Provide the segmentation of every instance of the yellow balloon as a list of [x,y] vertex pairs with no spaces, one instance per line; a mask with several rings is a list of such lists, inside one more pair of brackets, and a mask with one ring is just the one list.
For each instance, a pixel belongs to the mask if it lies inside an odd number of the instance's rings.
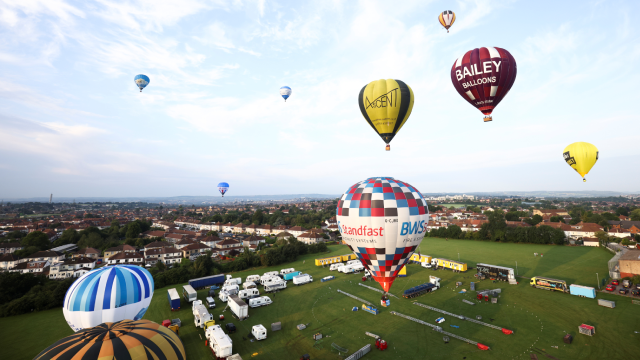
[[564,149],[563,156],[566,162],[583,177],[583,181],[587,182],[584,178],[595,164],[599,157],[599,151],[594,145],[584,142],[578,142],[571,144]]
[[364,117],[369,124],[387,144],[387,150],[389,150],[389,143],[404,124],[410,116],[414,102],[414,95],[412,89],[401,80],[381,79],[382,80],[373,81],[362,88],[358,100],[360,109]]

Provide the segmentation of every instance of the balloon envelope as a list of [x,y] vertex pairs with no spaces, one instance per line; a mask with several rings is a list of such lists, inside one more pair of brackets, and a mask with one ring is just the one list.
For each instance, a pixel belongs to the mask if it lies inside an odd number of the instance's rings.
[[448,31],[455,21],[456,17],[454,12],[450,10],[445,10],[447,11],[443,11],[439,16],[438,19],[441,25]]
[[599,151],[594,145],[584,142],[577,142],[567,146],[563,152],[563,157],[566,162],[583,177],[583,181],[585,176],[595,164],[599,157]]
[[358,101],[362,115],[369,124],[388,145],[407,120],[411,114],[414,102],[414,97],[412,89],[405,83],[400,80],[387,79],[387,80],[382,79],[371,82],[363,87],[359,94]]
[[229,184],[225,182],[222,182],[218,184],[218,189],[222,196],[227,192],[229,188]]
[[61,339],[43,351],[34,358],[38,360],[59,359],[105,360],[126,359],[135,360],[154,359],[181,360],[186,359],[185,349],[178,335],[168,328],[147,320],[134,321],[130,320],[123,320],[115,323],[107,322],[91,328],[81,330],[70,336]]
[[284,86],[280,88],[280,92],[281,96],[284,98],[285,102],[291,94],[292,92],[291,88],[288,86]]
[[149,84],[150,80],[146,75],[141,74],[134,76],[134,81],[141,91]]
[[144,268],[134,265],[115,265],[100,268],[87,273],[74,282],[66,293],[63,305],[63,314],[70,327],[76,332],[86,328],[90,328],[106,322],[114,322],[126,319],[137,320],[141,319],[149,306],[153,295],[154,285],[152,275]]
[[451,70],[451,80],[458,93],[467,101],[487,116],[484,121],[491,121],[491,113],[507,94],[515,81],[517,73],[517,66],[514,58],[507,50],[495,47],[485,47],[473,49],[467,52],[455,61]]
[[405,265],[422,240],[427,230],[428,210],[426,201],[420,192],[409,184],[390,177],[372,177],[351,186],[341,197],[338,203],[336,217],[342,238],[385,291],[388,291],[399,272]]

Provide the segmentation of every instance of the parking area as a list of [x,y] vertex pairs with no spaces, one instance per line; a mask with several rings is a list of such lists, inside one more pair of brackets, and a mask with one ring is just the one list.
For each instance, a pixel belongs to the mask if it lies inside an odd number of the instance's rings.
[[[619,285],[614,285],[610,280],[610,282],[599,290],[600,291],[605,293],[616,294],[621,296],[625,296],[631,298],[640,298],[640,295],[634,295],[632,294],[632,290],[634,290],[638,289],[637,284],[634,284],[630,287],[626,289],[628,290],[626,295],[620,294],[620,289],[624,289],[624,285],[623,287],[621,280]],[[607,290],[608,286],[612,286],[614,290]]]

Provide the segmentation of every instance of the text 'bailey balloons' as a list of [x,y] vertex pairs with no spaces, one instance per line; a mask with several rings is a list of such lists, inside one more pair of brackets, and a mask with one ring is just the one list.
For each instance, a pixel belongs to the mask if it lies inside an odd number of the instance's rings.
[[451,70],[451,79],[455,88],[461,96],[485,115],[484,122],[492,121],[491,113],[494,109],[508,93],[515,81],[517,73],[517,66],[514,58],[507,50],[495,47],[484,47],[469,51],[455,61]]
[[163,359],[170,360],[182,360],[187,359],[184,346],[178,335],[168,328],[147,320],[134,321],[130,320],[121,320],[123,321],[103,323],[91,328],[81,330],[72,335],[61,339],[41,352],[33,359],[40,360],[68,359],[81,360],[109,360],[118,359],[141,360]]
[[147,270],[135,265],[115,265],[100,268],[87,273],[74,282],[67,291],[63,305],[63,314],[70,327],[75,331],[93,327],[106,322],[114,322],[126,319],[138,320],[143,317],[150,304],[154,290],[153,278]]
[[401,80],[383,79],[371,82],[363,87],[359,94],[358,101],[361,112],[365,119],[387,145],[385,150],[390,151],[390,142],[405,123],[410,116],[414,103],[414,95],[412,89]]
[[291,88],[288,86],[284,86],[280,88],[280,94],[284,99],[286,103],[287,98],[288,99],[292,92]]
[[140,91],[141,92],[150,82],[150,80],[148,76],[141,74],[134,76],[134,81],[137,86],[139,87]]
[[343,240],[357,256],[384,290],[388,292],[393,282],[421,242],[427,230],[428,216],[428,209],[426,201],[420,192],[409,184],[390,177],[372,177],[351,186],[341,197],[338,203],[336,216],[339,229]]
[[456,17],[454,12],[450,10],[445,10],[447,11],[443,11],[439,16],[438,19],[440,23],[447,31],[447,33],[449,32],[449,28],[452,26],[455,21]]
[[564,150],[563,153],[564,160],[577,172],[583,177],[583,181],[586,182],[585,176],[586,176],[597,161],[599,157],[599,151],[594,145],[584,142],[577,142],[567,146]]
[[224,197],[224,194],[228,191],[229,187],[229,184],[225,182],[221,182],[218,184],[218,188],[219,192],[223,195],[221,196]]

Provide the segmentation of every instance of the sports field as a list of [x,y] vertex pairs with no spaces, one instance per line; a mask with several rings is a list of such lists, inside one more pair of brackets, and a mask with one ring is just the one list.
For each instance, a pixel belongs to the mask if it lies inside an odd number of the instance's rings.
[[[474,293],[462,294],[457,292],[473,281],[473,271],[457,274],[444,270],[428,270],[414,264],[408,266],[408,277],[397,279],[390,291],[399,296],[405,289],[428,281],[429,274],[442,278],[443,289],[411,300],[391,298],[391,308],[378,307],[381,313],[374,315],[362,311],[352,312],[351,308],[362,304],[335,291],[340,289],[379,305],[380,294],[359,286],[360,276],[342,274],[314,265],[313,259],[320,256],[308,255],[291,264],[250,270],[234,275],[243,277],[289,267],[311,274],[315,278],[313,283],[297,287],[290,283],[286,290],[271,296],[274,302],[271,306],[248,310],[250,318],[242,322],[231,320],[229,310],[223,314],[239,328],[232,336],[235,351],[245,359],[296,359],[308,352],[312,359],[339,359],[340,354],[331,347],[332,343],[348,349],[350,353],[375,340],[365,335],[365,330],[377,334],[390,344],[385,352],[374,350],[363,359],[513,359],[529,359],[529,353],[533,351],[542,359],[548,354],[558,359],[632,359],[640,353],[640,330],[640,305],[633,305],[628,298],[598,293],[598,297],[617,301],[615,309],[600,307],[595,300],[531,288],[525,278],[518,286],[486,280],[478,284],[477,289],[503,288],[498,304],[481,302],[473,306],[463,303],[462,299],[474,300]],[[564,279],[569,283],[596,286],[596,271],[602,277],[607,271],[606,261],[613,255],[598,248],[511,244],[425,238],[421,245],[420,253],[440,257],[462,260],[473,266],[478,262],[514,267],[517,260],[519,276],[546,276]],[[0,354],[7,359],[30,359],[57,339],[71,334],[60,309],[0,319]],[[165,290],[175,286],[157,290],[145,318],[154,321],[179,317],[184,325],[179,331],[189,359],[212,359],[211,351],[204,345],[204,331],[194,327],[190,307],[183,301],[184,308],[177,312],[170,312]],[[441,314],[413,305],[414,301],[470,317],[480,315],[489,323],[515,330],[513,335],[504,335],[499,331],[444,315],[443,330],[489,345],[492,350],[484,351],[455,339],[445,345],[440,334],[428,327],[390,314],[393,310],[432,323]],[[252,325],[263,324],[268,330],[268,339],[252,343],[247,336]],[[596,334],[592,337],[578,334],[577,329],[581,322],[596,326]],[[347,246],[330,246],[331,254],[347,254]],[[561,341],[566,331],[574,336],[574,344],[566,345]],[[225,304],[217,300],[218,307],[211,311],[216,319],[222,312]],[[282,331],[271,332],[270,323],[282,321]],[[337,280],[321,283],[320,278],[334,274]],[[316,343],[311,335],[320,332],[325,337]],[[296,324],[310,324],[306,330],[297,331]],[[455,281],[463,281],[463,287],[455,289]],[[205,290],[199,292],[199,299],[204,300]],[[533,252],[542,253],[545,257],[534,257]],[[370,286],[378,287],[374,282],[366,282]]]

